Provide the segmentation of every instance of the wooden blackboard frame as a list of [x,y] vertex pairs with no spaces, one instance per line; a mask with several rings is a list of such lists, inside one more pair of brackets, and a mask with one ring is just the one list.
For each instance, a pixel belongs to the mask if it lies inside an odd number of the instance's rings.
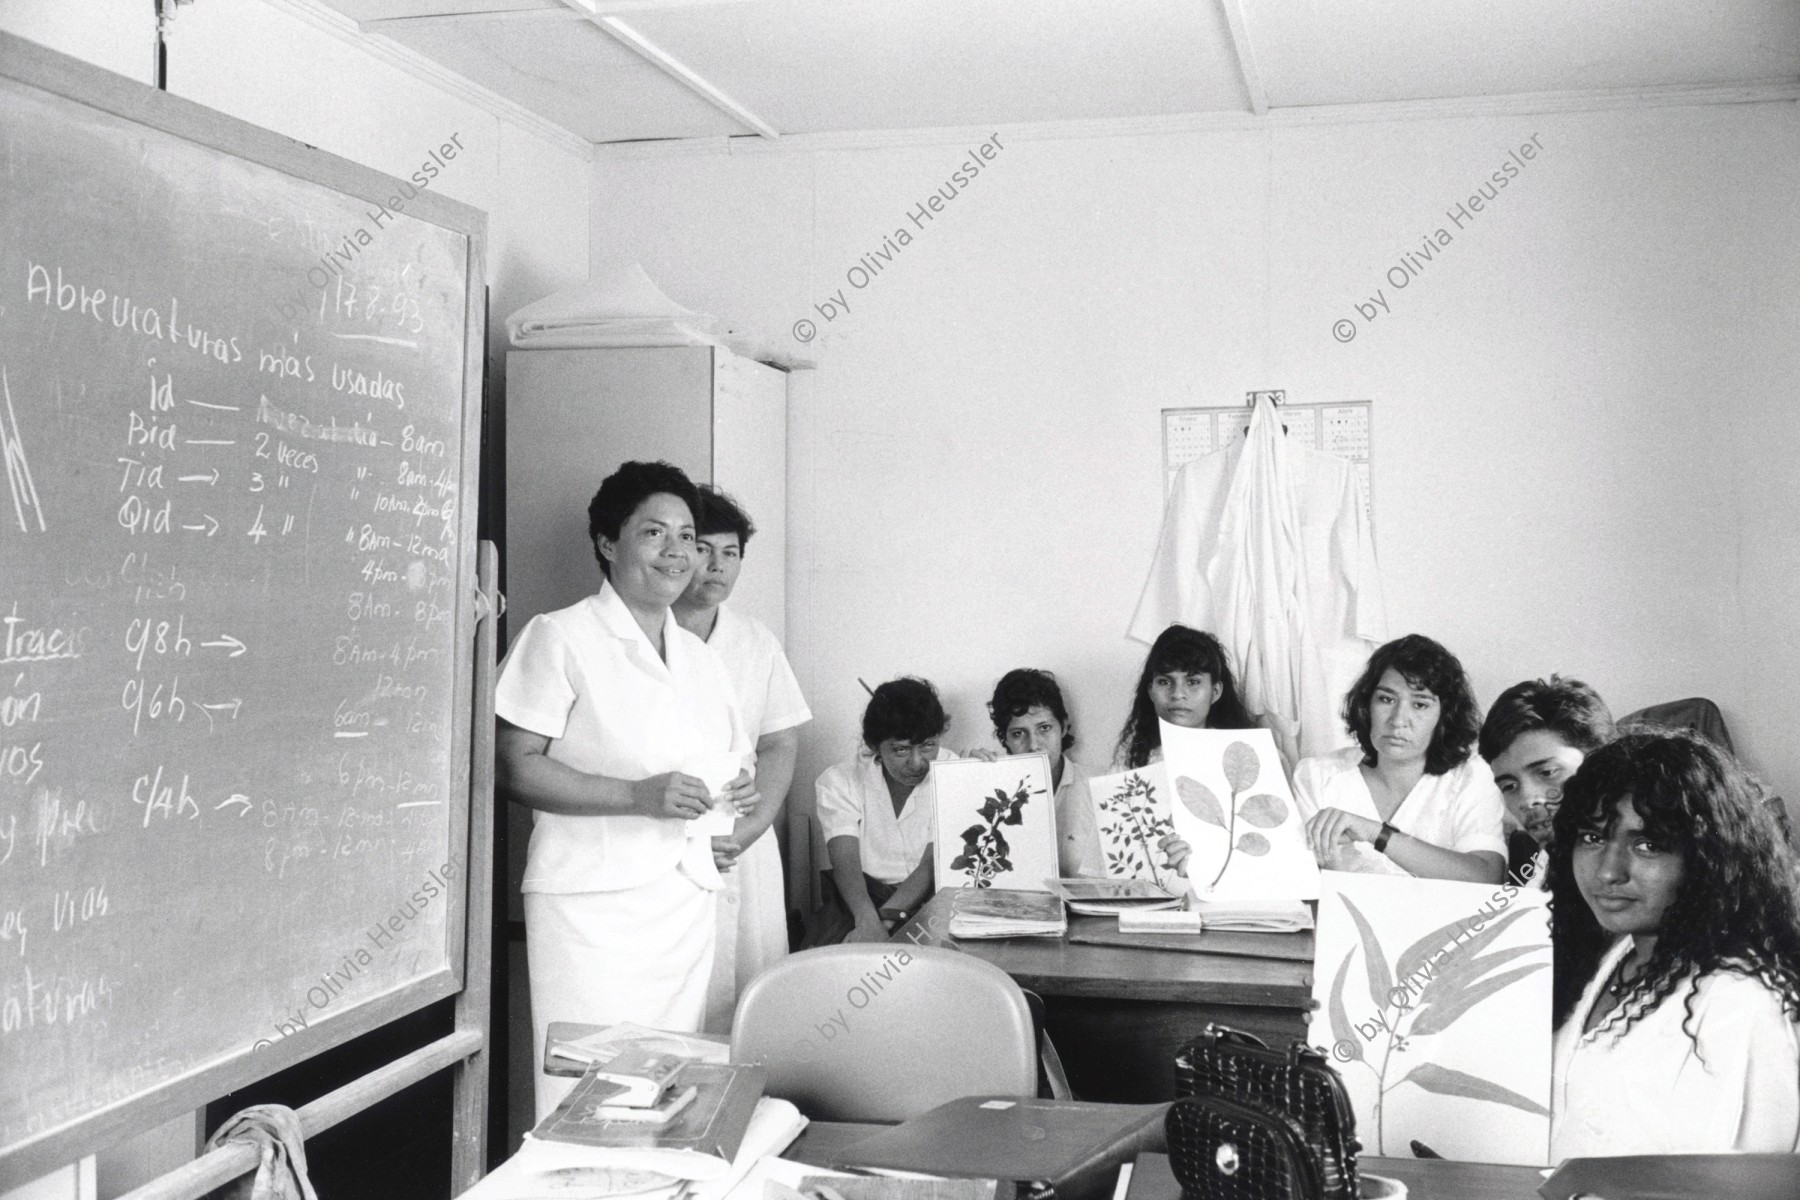
[[[484,1153],[492,868],[492,678],[494,651],[491,546],[481,548],[490,567],[478,580],[476,528],[485,332],[486,216],[479,209],[424,191],[407,204],[407,215],[467,238],[460,461],[462,486],[458,500],[455,652],[452,749],[446,766],[451,775],[449,847],[464,854],[463,885],[452,892],[445,932],[448,967],[347,1010],[340,1018],[153,1086],[131,1097],[0,1152],[0,1190],[31,1180],[447,997],[457,996],[457,1032],[301,1110],[308,1133],[315,1132],[440,1069],[457,1067],[454,1188],[459,1191],[482,1174]],[[10,35],[0,32],[0,77],[174,137],[376,205],[396,192],[392,177]],[[241,1147],[215,1152],[149,1188],[144,1194],[193,1196],[255,1166],[254,1154]]]

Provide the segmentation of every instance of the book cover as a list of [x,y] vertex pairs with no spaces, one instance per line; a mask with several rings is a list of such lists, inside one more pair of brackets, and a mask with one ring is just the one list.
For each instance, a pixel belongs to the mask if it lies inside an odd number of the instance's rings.
[[597,1079],[616,1085],[620,1090],[606,1098],[606,1103],[613,1107],[646,1108],[656,1105],[671,1081],[689,1060],[683,1056],[639,1045],[626,1046],[606,1063],[597,1063],[591,1070]]
[[610,1084],[591,1074],[584,1077],[557,1108],[533,1132],[533,1137],[593,1147],[676,1150],[711,1156],[729,1163],[735,1157],[765,1084],[767,1074],[761,1067],[687,1062],[673,1078],[671,1087],[695,1087],[696,1098],[663,1126],[611,1119],[601,1111],[612,1105]]
[[956,1099],[838,1151],[831,1166],[894,1170],[963,1178],[1006,1180],[1052,1186],[1057,1200],[1105,1200],[1116,1177],[1118,1166],[1133,1159],[1140,1151],[1161,1143],[1168,1105],[1123,1105],[1012,1097],[976,1096]]

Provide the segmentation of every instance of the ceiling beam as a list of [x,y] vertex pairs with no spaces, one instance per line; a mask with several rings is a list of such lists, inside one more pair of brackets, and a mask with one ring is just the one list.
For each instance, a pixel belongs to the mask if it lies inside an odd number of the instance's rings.
[[[606,14],[615,6],[601,0],[563,0],[564,4],[585,17],[603,31],[717,109],[770,142],[778,141],[782,135],[772,125],[616,16]],[[670,4],[666,7],[677,7],[681,4]]]
[[479,12],[449,12],[393,17],[369,18],[359,20],[357,24],[365,33],[382,33],[418,27],[483,22],[534,20],[579,20],[583,15],[561,6],[530,9],[514,9]]
[[1252,111],[1256,116],[1265,116],[1268,110],[1266,92],[1262,84],[1247,29],[1242,0],[1219,0],[1229,31],[1231,41]]
[[[1657,107],[1781,103],[1800,104],[1800,79],[1779,78],[1731,84],[1684,85],[1312,106],[1277,106],[1262,118],[1240,111],[1001,124],[998,131],[1017,141],[1101,139],[1330,126],[1362,123],[1533,116],[1547,114],[1638,110]],[[986,125],[786,134],[776,143],[738,137],[685,138],[595,144],[595,155],[601,160],[715,155],[805,153],[921,146],[966,146],[990,137],[997,127]]]

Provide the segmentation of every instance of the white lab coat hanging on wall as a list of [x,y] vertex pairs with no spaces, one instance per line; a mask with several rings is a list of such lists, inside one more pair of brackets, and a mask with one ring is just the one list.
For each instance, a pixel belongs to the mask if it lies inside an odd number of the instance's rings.
[[1289,762],[1338,749],[1351,741],[1340,715],[1343,697],[1365,664],[1371,649],[1387,637],[1377,561],[1359,479],[1349,461],[1293,443],[1283,436],[1276,407],[1264,396],[1243,440],[1183,466],[1167,503],[1159,544],[1128,633],[1147,644],[1174,622],[1216,634],[1231,656],[1247,708],[1263,716]]

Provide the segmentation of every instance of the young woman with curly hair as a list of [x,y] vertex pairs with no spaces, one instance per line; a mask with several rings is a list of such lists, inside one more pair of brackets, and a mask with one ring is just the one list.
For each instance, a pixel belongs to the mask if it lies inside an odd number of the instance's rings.
[[1295,798],[1317,861],[1329,868],[1488,883],[1500,882],[1506,866],[1502,797],[1486,761],[1473,753],[1481,716],[1462,665],[1447,649],[1431,639],[1414,633],[1378,648],[1344,702],[1344,719],[1359,745],[1336,753],[1302,760],[1294,772]]
[[1741,769],[1718,747],[1690,735],[1660,731],[1627,734],[1589,754],[1566,786],[1555,822],[1549,870],[1555,960],[1552,1161],[1574,1156],[1741,1151],[1788,1153],[1800,1148],[1800,908],[1796,904],[1793,856],[1769,812],[1756,803]]
[[1257,727],[1238,697],[1236,684],[1223,647],[1213,635],[1174,623],[1164,630],[1153,643],[1135,689],[1132,706],[1118,741],[1115,770],[1137,770],[1162,758],[1159,720],[1187,728],[1246,729]]

